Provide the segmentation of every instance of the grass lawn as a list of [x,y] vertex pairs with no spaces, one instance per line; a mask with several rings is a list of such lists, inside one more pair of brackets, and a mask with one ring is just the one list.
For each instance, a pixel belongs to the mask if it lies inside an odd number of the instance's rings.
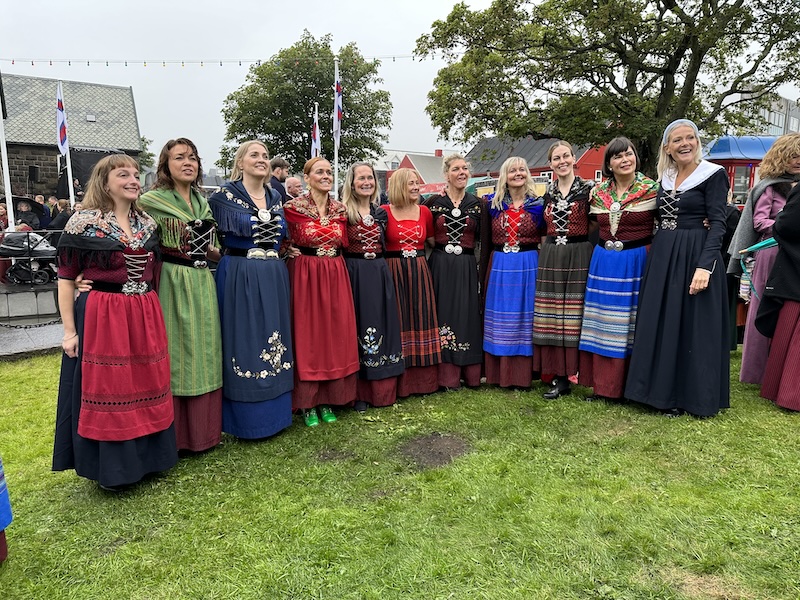
[[737,382],[739,356],[733,358],[732,408],[714,419],[667,419],[637,406],[581,402],[585,389],[553,402],[543,401],[540,388],[527,392],[485,389],[411,398],[363,417],[348,411],[334,424],[308,429],[299,421],[274,439],[252,443],[225,437],[222,445],[206,454],[181,460],[176,468],[115,496],[72,473],[50,473],[59,358],[52,354],[0,365],[0,445],[16,519],[7,531],[10,556],[0,570],[0,599],[324,598],[329,599],[455,598],[474,599],[800,599],[800,446],[797,433],[800,415],[784,412],[758,396],[757,388]]

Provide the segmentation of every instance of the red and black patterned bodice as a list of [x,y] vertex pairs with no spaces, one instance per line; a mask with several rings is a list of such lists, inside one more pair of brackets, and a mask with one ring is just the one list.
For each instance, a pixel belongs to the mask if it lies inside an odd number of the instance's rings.
[[610,229],[610,213],[601,213],[596,215],[597,221],[599,225],[600,238],[604,240],[610,240],[631,241],[643,239],[653,235],[655,211],[640,211],[636,212],[628,211],[622,211],[618,228],[616,232],[616,236],[612,236]]

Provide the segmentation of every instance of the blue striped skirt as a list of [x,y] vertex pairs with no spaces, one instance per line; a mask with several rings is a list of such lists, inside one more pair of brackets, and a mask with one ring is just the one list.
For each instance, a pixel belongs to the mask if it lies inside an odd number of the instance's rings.
[[514,253],[493,252],[492,264],[486,288],[486,301],[484,317],[484,351],[496,356],[533,356],[533,325],[536,279],[538,267],[538,251],[532,250],[524,252]]
[[647,246],[617,252],[598,245],[594,250],[589,268],[579,349],[585,351],[612,358],[625,358],[630,356],[633,344],[640,288],[647,257]]
[[0,458],[0,531],[2,531],[8,527],[12,520],[12,515],[8,492],[3,469],[2,461]]

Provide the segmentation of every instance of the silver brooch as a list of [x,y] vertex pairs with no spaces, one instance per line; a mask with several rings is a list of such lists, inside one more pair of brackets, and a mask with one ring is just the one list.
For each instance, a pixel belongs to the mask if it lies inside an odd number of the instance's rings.
[[267,209],[259,209],[257,215],[258,215],[258,219],[262,222],[268,222],[271,220],[272,216],[271,212]]
[[362,222],[365,226],[369,227],[373,225],[375,221],[374,222],[374,217],[370,214],[362,216]]
[[462,212],[458,207],[452,209],[451,214],[453,217],[457,218],[461,216]]

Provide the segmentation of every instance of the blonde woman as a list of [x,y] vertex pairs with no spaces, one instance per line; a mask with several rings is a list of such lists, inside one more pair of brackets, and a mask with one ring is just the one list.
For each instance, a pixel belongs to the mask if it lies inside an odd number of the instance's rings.
[[342,192],[342,201],[347,211],[347,250],[344,254],[353,294],[359,350],[360,367],[355,408],[360,413],[366,412],[368,406],[380,407],[394,404],[397,396],[397,379],[404,371],[397,303],[394,285],[384,255],[384,240],[387,223],[387,213],[376,205],[380,191],[374,168],[366,163],[357,163],[348,168]]
[[[670,124],[664,132],[659,155],[658,227],[648,255],[639,300],[636,328],[625,392],[626,398],[654,407],[671,418],[685,412],[700,417],[708,417],[729,406],[729,332],[725,274],[722,262],[721,246],[726,228],[726,204],[729,182],[724,167],[702,160],[698,127],[690,120],[680,119]],[[709,229],[703,224],[707,218]]]
[[[772,229],[776,216],[783,208],[794,183],[800,179],[800,134],[790,134],[779,137],[765,155],[759,167],[760,180],[750,191],[732,242],[728,272],[741,274],[740,251],[758,242],[772,237]],[[751,277],[754,293],[751,293],[744,335],[740,380],[747,383],[761,384],[771,341],[756,329],[755,320],[765,285],[778,253],[777,246],[758,251],[755,255],[755,264]]]
[[398,397],[404,397],[414,394],[427,394],[438,390],[438,366],[441,361],[441,348],[434,290],[430,271],[425,256],[425,244],[433,245],[433,220],[429,208],[419,205],[420,176],[413,169],[401,168],[394,172],[389,181],[389,206],[383,207],[387,216],[386,243],[386,256],[389,269],[392,274],[399,308],[401,335],[405,369],[398,382]]
[[485,368],[487,382],[505,387],[530,387],[533,375],[533,329],[534,305],[538,264],[538,249],[542,234],[543,199],[537,198],[527,162],[522,157],[511,157],[503,163],[494,195],[488,208],[483,226],[482,261],[488,274],[485,278],[484,340],[483,344]]

